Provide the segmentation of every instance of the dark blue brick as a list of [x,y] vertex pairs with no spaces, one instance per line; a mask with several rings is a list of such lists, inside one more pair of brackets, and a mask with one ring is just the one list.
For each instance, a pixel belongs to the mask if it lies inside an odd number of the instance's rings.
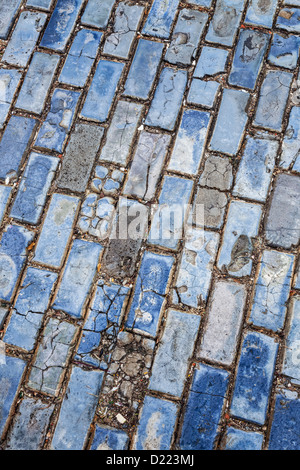
[[300,435],[299,431],[300,427],[300,400],[297,393],[288,390],[284,390],[277,395],[274,416],[271,431],[269,445],[269,450],[300,450]]

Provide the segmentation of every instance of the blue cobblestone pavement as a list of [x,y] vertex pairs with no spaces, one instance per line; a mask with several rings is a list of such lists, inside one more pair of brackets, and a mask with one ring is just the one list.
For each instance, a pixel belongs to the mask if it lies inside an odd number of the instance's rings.
[[300,450],[300,1],[294,0],[0,0],[0,450],[187,450]]

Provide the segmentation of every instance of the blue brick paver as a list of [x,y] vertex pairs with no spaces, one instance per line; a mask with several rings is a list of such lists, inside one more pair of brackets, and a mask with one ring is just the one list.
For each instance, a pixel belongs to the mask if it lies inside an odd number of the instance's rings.
[[[161,451],[194,453],[200,450],[299,450],[300,342],[300,208],[300,114],[299,100],[300,0],[289,0],[57,0],[1,0],[0,11],[0,450],[96,450],[112,452],[151,451],[155,457]],[[108,452],[98,453],[100,465]]]

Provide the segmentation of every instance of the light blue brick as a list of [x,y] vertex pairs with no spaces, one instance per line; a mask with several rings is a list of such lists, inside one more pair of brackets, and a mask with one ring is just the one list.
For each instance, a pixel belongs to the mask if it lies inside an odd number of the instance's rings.
[[269,62],[274,65],[284,67],[292,70],[296,68],[299,54],[300,38],[296,36],[290,36],[286,38],[278,34],[274,34],[272,43],[268,58]]
[[77,34],[74,40],[59,78],[60,82],[79,87],[84,87],[85,84],[97,54],[102,34],[102,33],[86,29],[82,29]]
[[89,0],[81,20],[82,23],[87,25],[96,27],[104,30],[107,25],[111,12],[113,6],[116,0]]
[[299,162],[300,148],[300,107],[293,106],[291,110],[288,124],[283,141],[282,146],[281,156],[280,163],[280,167],[287,169],[292,165],[292,169],[297,159]]
[[0,223],[2,223],[3,218],[5,214],[8,203],[11,193],[11,188],[3,185],[0,185]]
[[170,35],[170,31],[176,12],[177,8],[179,4],[179,0],[170,0],[166,2],[162,2],[161,0],[154,0],[149,14],[145,25],[143,31],[144,34],[156,37],[163,39],[168,39]]
[[261,70],[264,58],[269,42],[269,35],[261,32],[246,29],[241,31],[241,32],[234,56],[230,75],[228,80],[231,85],[236,85],[245,88],[254,89],[256,82]]
[[49,10],[53,2],[53,0],[27,0],[27,1],[26,5],[28,6],[40,8],[42,9]]
[[34,54],[24,82],[17,100],[16,107],[20,108],[33,113],[41,114],[44,108],[45,103],[59,60],[59,55],[52,55],[36,52]]
[[186,3],[190,4],[195,5],[201,6],[209,8],[211,6],[212,0],[186,0]]
[[299,365],[300,349],[300,307],[300,301],[299,297],[294,297],[291,302],[291,316],[289,324],[289,328],[284,350],[285,352],[283,367],[282,371],[284,375],[286,375],[292,379],[290,380],[298,386],[300,383],[300,369]]
[[38,40],[40,34],[47,19],[47,15],[43,13],[32,12],[26,11],[27,12],[22,12],[20,16],[11,38],[5,50],[2,60],[3,62],[20,67],[26,67],[32,52]]
[[0,435],[2,435],[8,417],[10,412],[11,407],[16,397],[17,392],[21,378],[23,374],[26,364],[22,359],[5,356],[0,351],[0,387],[1,391],[0,398]]
[[187,99],[188,103],[189,103],[206,107],[211,108],[213,107],[220,85],[218,82],[212,81],[206,81],[197,79],[193,79]]
[[263,26],[267,28],[272,28],[273,20],[277,5],[277,0],[271,0],[267,3],[259,0],[252,0],[249,5],[248,9],[246,13],[245,22],[249,23],[254,25]]
[[33,224],[37,224],[45,205],[47,194],[54,178],[57,167],[59,162],[58,158],[36,153],[32,153],[29,159],[25,172],[21,181],[15,201],[11,211],[10,216],[21,221]]
[[283,29],[289,32],[294,32],[298,34],[300,33],[300,21],[299,23],[300,8],[285,8],[287,9],[283,9],[280,11],[287,14],[286,18],[282,16],[279,15],[277,18],[276,27]]
[[173,130],[180,110],[187,81],[187,75],[186,71],[180,70],[176,71],[170,68],[164,68],[161,74],[157,88],[148,113],[145,123],[150,126],[159,127],[169,130]]
[[42,147],[60,152],[62,151],[74,117],[75,111],[80,95],[78,92],[60,89],[56,89],[54,92],[52,97],[50,110],[39,132],[35,145],[39,147]]
[[8,173],[12,170],[19,173],[19,169],[22,158],[28,146],[29,141],[36,123],[35,119],[26,118],[18,116],[11,116],[3,135],[0,144],[1,163],[0,170],[0,178],[5,180]]
[[193,353],[195,341],[197,337],[201,316],[173,310],[169,310],[166,321],[164,333],[158,347],[153,365],[149,388],[156,391],[169,394],[178,397],[182,394],[185,382],[187,370],[189,365],[189,361]]
[[[111,358],[111,352],[115,346],[116,337],[119,332],[122,315],[128,299],[129,288],[121,286],[116,284],[106,285],[101,281],[98,285],[91,309],[87,321],[84,326],[81,340],[75,360],[96,367],[106,369]],[[108,348],[105,348],[105,353],[100,354],[102,335],[105,335],[106,341],[109,339],[110,343]]]
[[0,245],[0,298],[7,301],[11,300],[15,287],[17,281],[25,262],[27,253],[26,249],[32,240],[34,234],[25,228],[13,225],[9,225],[3,233]]
[[102,246],[100,244],[92,243],[81,240],[75,240],[70,253],[68,259],[62,280],[53,308],[57,310],[62,310],[76,318],[80,318],[85,302],[93,281],[96,271],[100,254],[102,250]]
[[133,97],[143,99],[147,99],[148,97],[158,70],[159,63],[162,55],[163,47],[163,43],[153,42],[148,40],[140,39],[138,45],[138,46],[131,65],[125,86],[124,94]]
[[83,117],[101,122],[103,122],[107,120],[110,108],[125,64],[103,60],[100,60],[86,99],[81,114]]
[[255,293],[250,319],[255,325],[264,327],[276,331],[282,329],[284,324],[286,311],[286,306],[290,291],[294,256],[276,251],[264,251],[260,264],[259,276],[256,282]]
[[52,444],[52,449],[57,450],[82,450],[90,425],[94,417],[97,405],[103,378],[103,372],[97,371],[86,371],[74,366],[68,388],[67,395],[64,400],[62,406],[58,423],[55,432]]
[[0,129],[2,129],[6,119],[11,106],[12,101],[21,77],[21,72],[17,70],[12,70],[0,69]]
[[227,431],[224,440],[225,450],[247,451],[248,450],[261,450],[263,442],[263,435],[259,433],[255,432],[250,432],[230,427]]
[[69,241],[71,237],[75,216],[79,202],[78,198],[66,195],[54,194],[52,197],[51,201],[42,229],[36,248],[34,260],[49,266],[56,268],[60,268]]
[[205,39],[210,42],[216,43],[228,46],[232,46],[236,35],[243,11],[244,9],[245,1],[235,0],[217,0],[214,15],[210,23],[209,29]]
[[25,350],[30,351],[34,348],[35,342],[45,314],[49,301],[50,294],[57,278],[56,274],[34,268],[28,268],[25,278],[23,282],[7,329],[3,340],[8,344],[17,346]]
[[225,72],[226,65],[228,56],[228,51],[223,49],[216,48],[208,46],[204,46],[201,51],[201,54],[194,72],[194,77],[198,78],[202,78],[206,76],[212,76],[221,73]]
[[140,416],[139,422],[136,435],[134,439],[134,450],[155,450],[159,451],[164,450],[169,450],[171,445],[178,410],[178,406],[174,403],[150,396],[146,396]]
[[261,126],[267,129],[281,132],[283,116],[285,110],[292,78],[292,74],[287,72],[277,71],[268,71],[261,88],[259,101],[254,121],[254,125]]
[[207,299],[212,273],[212,267],[216,257],[219,240],[219,234],[195,228],[189,228],[186,233],[182,257],[179,266],[177,278],[174,288],[173,299],[174,304],[180,302],[191,307],[197,308],[201,302],[206,301]]
[[144,7],[137,5],[131,5],[123,2],[118,5],[115,13],[115,17],[113,31],[106,39],[103,50],[103,54],[111,55],[120,58],[127,59],[144,11]]
[[127,433],[121,430],[111,428],[103,426],[97,426],[96,429],[94,438],[91,446],[91,450],[96,451],[96,450],[103,451],[118,450],[123,451],[128,449],[129,437]]
[[64,50],[72,32],[79,12],[83,4],[83,0],[58,0],[54,11],[52,14],[40,44],[42,46],[57,51],[64,51]]
[[248,118],[246,109],[249,98],[248,92],[226,89],[223,92],[223,96],[216,124],[210,144],[210,148],[213,150],[223,152],[232,155],[236,154],[242,141],[243,134]]
[[180,441],[180,448],[183,450],[213,450],[218,432],[218,428],[225,399],[228,384],[229,372],[201,364],[195,371],[187,406],[185,412],[183,426]]
[[1,2],[0,9],[0,39],[4,39],[3,40],[7,39],[9,33],[17,14],[20,5],[22,0],[8,0],[10,1]]
[[8,312],[7,308],[4,308],[0,307],[0,329],[4,328],[3,327],[4,322],[7,316]]
[[286,389],[280,389],[276,397],[275,410],[271,431],[268,450],[294,450],[299,451],[300,445],[300,438],[298,430],[300,426],[300,400],[297,393]]
[[221,252],[219,256],[218,265],[220,269],[225,266],[230,274],[239,277],[250,275],[252,266],[252,238],[256,237],[258,233],[259,225],[262,211],[260,206],[253,204],[240,201],[232,201],[229,208],[228,218],[225,228]]
[[133,328],[139,331],[145,332],[154,337],[156,336],[160,318],[172,267],[174,263],[174,258],[170,256],[159,255],[149,252],[145,252],[138,274],[137,281],[134,292],[133,299],[126,324],[127,328]]
[[[189,202],[193,186],[193,182],[191,180],[170,176],[166,176],[164,180],[162,190],[159,199],[159,206],[153,217],[149,238],[149,243],[156,245],[164,246],[175,250],[180,240],[183,238],[182,234],[182,230],[186,212]],[[172,213],[176,213],[176,217],[172,217]]]
[[275,161],[279,145],[278,141],[265,138],[247,137],[246,145],[239,167],[233,192],[234,195],[259,201],[260,202],[265,202],[267,197],[268,192],[273,172],[275,165]]
[[246,334],[242,347],[241,356],[239,362],[231,408],[231,412],[233,416],[263,425],[265,422],[276,359],[278,349],[278,345],[273,338],[267,336],[260,333],[251,332]]
[[194,10],[184,9],[180,11],[172,36],[170,45],[164,59],[173,64],[178,64],[189,65],[194,57],[198,47],[202,33],[208,18],[208,13]]
[[178,134],[176,140],[175,145],[168,167],[168,169],[190,174],[197,174],[202,159],[210,118],[210,113],[190,109],[186,109],[183,114]]

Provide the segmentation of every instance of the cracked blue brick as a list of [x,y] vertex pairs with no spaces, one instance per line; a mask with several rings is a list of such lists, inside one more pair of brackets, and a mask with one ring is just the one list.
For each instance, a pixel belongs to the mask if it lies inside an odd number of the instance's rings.
[[104,46],[103,51],[104,54],[111,55],[120,58],[127,59],[134,39],[138,29],[144,10],[144,6],[125,4],[127,3],[122,2],[116,8],[114,24],[112,33],[107,36]]
[[261,32],[246,29],[241,31],[241,32],[234,56],[230,75],[228,80],[230,84],[245,88],[254,89],[255,85],[263,64],[263,60],[269,43],[269,35]]
[[52,445],[52,449],[57,450],[82,450],[91,423],[95,414],[103,378],[103,372],[99,371],[86,371],[74,366],[68,388],[67,395],[63,402],[60,415],[53,439]]
[[226,89],[224,90],[220,108],[212,138],[210,144],[210,148],[213,150],[223,152],[232,155],[236,154],[242,141],[243,133],[245,129],[248,117],[246,112],[248,101],[250,96],[247,92],[235,90]]
[[276,27],[283,29],[289,32],[294,32],[298,34],[300,33],[300,24],[299,20],[300,16],[300,8],[286,8],[281,10],[277,18],[276,25]]
[[19,169],[22,158],[28,146],[30,138],[32,135],[36,122],[34,119],[26,118],[18,116],[12,116],[10,119],[2,137],[0,144],[1,163],[0,170],[0,178],[4,180],[6,179],[7,175],[12,170],[19,174]]
[[38,114],[41,114],[44,108],[45,102],[57,67],[59,62],[59,55],[52,55],[36,52],[34,54],[16,103],[16,107]]
[[107,25],[115,0],[89,0],[82,17],[81,22],[86,25],[91,26],[102,29],[104,29]]
[[300,297],[296,297],[292,299],[290,307],[291,311],[291,316],[289,322],[288,333],[285,344],[284,355],[284,359],[282,371],[284,375],[290,377],[292,383],[299,385],[300,383],[299,355],[300,345],[300,336],[299,332],[300,322]]
[[53,0],[27,0],[26,6],[35,7],[47,10],[50,10],[51,5],[52,7]]
[[8,204],[9,199],[11,194],[12,189],[9,187],[2,185],[0,185],[0,223],[2,223]]
[[50,111],[41,127],[36,140],[35,146],[41,147],[61,152],[66,141],[67,135],[71,127],[78,101],[80,96],[79,92],[65,90],[57,88],[54,92],[51,101]]
[[246,142],[246,146],[242,156],[237,175],[235,185],[233,189],[233,195],[252,199],[261,202],[265,202],[267,197],[268,192],[275,164],[277,153],[279,146],[279,142],[270,138],[269,136],[265,136],[265,138],[247,137]]
[[251,24],[261,26],[268,28],[272,28],[273,20],[277,6],[277,0],[271,0],[267,2],[266,1],[262,2],[259,0],[251,0],[248,8],[246,13],[245,22]]
[[126,165],[129,155],[131,147],[143,107],[139,104],[123,101],[119,101],[118,103],[106,136],[106,142],[100,156],[100,160]]
[[131,306],[126,323],[126,328],[133,328],[139,332],[145,332],[154,337],[156,336],[159,323],[161,317],[162,309],[166,296],[166,292],[169,281],[171,271],[175,260],[170,256],[156,254],[149,252],[145,252],[138,274],[135,289]]
[[56,170],[58,166],[59,160],[58,158],[36,153],[31,153],[27,166],[19,187],[10,215],[15,219],[32,224],[37,224],[45,205],[47,194],[54,178]]
[[34,268],[28,268],[27,272],[16,301],[10,321],[3,340],[8,344],[14,345],[28,351],[33,349],[48,305],[51,292],[57,278],[56,274]]
[[35,252],[34,261],[56,268],[60,267],[72,234],[73,225],[79,202],[78,198],[66,195],[54,194],[52,197],[48,211],[40,234]]
[[98,65],[91,85],[80,116],[101,122],[105,122],[107,120],[111,105],[125,64],[104,60],[100,60]]
[[222,247],[218,261],[218,265],[219,269],[226,268],[231,275],[239,277],[250,275],[252,267],[253,238],[257,237],[262,211],[261,206],[241,201],[232,201],[229,208],[228,217],[224,233]]
[[47,19],[47,15],[43,13],[31,12],[26,11],[21,13],[16,27],[2,57],[2,61],[15,66],[22,67],[26,67],[32,52],[38,40],[40,34]]
[[145,123],[150,126],[159,127],[168,130],[173,130],[180,110],[187,81],[187,72],[183,70],[175,70],[166,67],[162,71],[157,88],[148,113]]
[[11,407],[16,397],[17,392],[26,364],[26,362],[21,359],[13,357],[5,356],[1,350],[0,355],[0,387],[1,391],[0,400],[0,407],[1,411],[0,418],[0,436],[3,433],[7,420],[9,416]]
[[208,32],[205,39],[210,42],[216,43],[228,46],[232,46],[236,35],[243,11],[245,3],[245,0],[241,1],[237,0],[217,0],[214,14],[209,27]]
[[21,72],[17,70],[12,70],[0,69],[0,129],[2,129],[7,117],[18,85],[21,77]]
[[3,40],[7,39],[9,33],[15,19],[22,0],[11,0],[7,2],[2,2],[0,6],[0,39],[4,39]]
[[0,298],[4,300],[10,301],[14,292],[16,283],[18,279],[25,262],[27,253],[27,248],[33,238],[34,234],[25,228],[14,225],[10,225],[5,230],[2,236],[0,247]]
[[223,370],[200,364],[194,373],[194,376],[185,412],[183,426],[180,441],[180,448],[183,450],[213,450],[218,432],[218,428],[225,399],[229,377],[229,373]]
[[208,46],[204,46],[201,51],[201,54],[194,72],[194,77],[198,78],[202,78],[206,76],[211,76],[225,72],[226,65],[228,57],[228,51],[223,49]]
[[[181,238],[182,240],[182,234],[183,226],[193,186],[193,182],[187,179],[169,176],[166,176],[163,182],[163,186],[159,200],[159,206],[153,217],[148,241],[152,244],[166,247],[172,249],[176,249]],[[176,218],[172,217],[172,213],[176,213]]]
[[218,82],[212,81],[206,81],[197,79],[193,79],[192,82],[187,99],[188,103],[205,107],[210,108],[214,106],[215,101],[220,85]]
[[129,442],[129,438],[128,434],[124,431],[112,428],[105,426],[101,426],[97,425],[93,441],[90,450],[108,451],[113,450],[118,450],[123,451],[128,449]]
[[52,14],[40,44],[43,47],[62,52],[65,48],[75,25],[76,19],[83,4],[83,0],[58,0],[54,11]]
[[149,387],[152,390],[172,395],[179,398],[182,394],[190,359],[193,353],[195,341],[197,337],[201,316],[173,310],[169,310],[167,316],[164,332],[158,347],[154,361]]
[[173,64],[178,64],[189,65],[194,57],[196,53],[200,40],[202,34],[208,18],[208,13],[194,10],[184,9],[180,11],[172,36],[170,45],[165,56],[165,60]]
[[135,450],[169,450],[171,445],[178,410],[178,406],[176,404],[156,397],[146,396],[144,402],[141,412],[138,426],[133,445]]
[[210,121],[210,113],[190,109],[185,109],[181,121],[175,144],[168,167],[168,169],[194,175],[192,174],[197,174],[202,158],[208,129]]
[[157,37],[163,39],[169,39],[171,27],[175,18],[176,11],[179,4],[179,0],[170,0],[167,2],[163,2],[160,0],[154,0],[149,14],[147,20],[143,29],[143,34]]
[[62,310],[76,318],[80,318],[88,294],[95,276],[99,258],[102,251],[102,247],[100,244],[87,242],[82,240],[74,240],[64,272],[62,280],[54,303],[53,308],[57,310]]
[[292,35],[288,37],[283,36],[278,34],[274,34],[268,58],[269,62],[274,65],[284,67],[292,70],[296,68],[299,54],[300,38]]
[[298,432],[294,431],[300,428],[300,400],[297,393],[286,389],[282,389],[277,392],[275,407],[275,411],[272,424],[268,449],[271,450],[299,450],[300,446],[300,437]]
[[196,308],[207,300],[212,273],[212,267],[216,257],[219,240],[219,234],[196,228],[193,229],[189,227],[186,233],[186,238],[184,242],[182,257],[179,264],[177,278],[174,286],[173,301],[175,304],[180,303]]
[[280,167],[287,169],[291,166],[293,170],[294,165],[299,162],[298,167],[300,163],[300,108],[295,106],[291,110],[288,125],[283,139],[280,163],[279,162]]
[[124,94],[135,98],[148,99],[153,83],[158,71],[158,67],[161,59],[164,45],[161,43],[151,41],[143,39],[140,39],[127,78],[125,85]]
[[239,361],[235,385],[231,407],[231,412],[233,416],[262,425],[265,423],[276,360],[278,345],[273,338],[259,333],[250,332],[246,334],[243,342],[240,360]]
[[224,442],[225,450],[237,450],[235,451],[244,450],[242,451],[249,450],[261,450],[264,436],[257,432],[253,432],[245,431],[231,427],[228,428],[223,442]]
[[255,292],[251,314],[249,320],[255,324],[275,331],[282,329],[284,325],[287,301],[290,293],[294,256],[276,251],[271,251],[264,250],[260,264],[259,275],[256,283]]
[[[117,336],[119,332],[121,319],[128,300],[129,288],[116,284],[106,285],[101,280],[98,284],[96,292],[87,321],[84,326],[80,343],[75,359],[76,361],[106,370],[111,358],[111,353],[115,345]],[[102,348],[102,338],[109,340],[109,347]]]
[[272,130],[281,132],[282,128],[282,122],[292,79],[292,74],[288,72],[278,71],[268,71],[261,88],[259,101],[254,121],[254,125],[263,127]]
[[70,50],[59,78],[60,82],[79,87],[84,87],[85,84],[90,72],[97,54],[101,39],[102,33],[95,31],[86,29],[82,29],[77,33]]

